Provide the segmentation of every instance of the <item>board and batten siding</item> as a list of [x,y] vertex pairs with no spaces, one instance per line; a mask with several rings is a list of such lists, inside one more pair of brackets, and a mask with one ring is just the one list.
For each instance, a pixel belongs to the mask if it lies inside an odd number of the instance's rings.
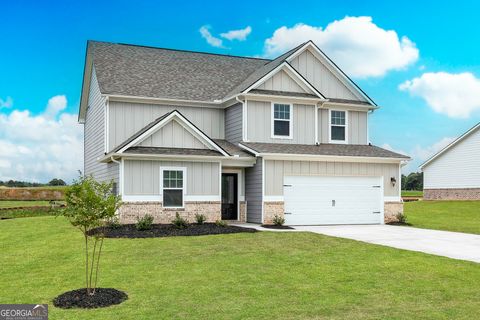
[[392,186],[390,179],[394,176],[398,184],[400,183],[399,170],[399,164],[379,163],[336,162],[316,161],[302,161],[280,160],[265,160],[265,196],[283,196],[283,192],[284,176],[305,175],[328,176],[383,176],[384,182],[384,197],[399,197],[399,189],[398,185]]
[[[347,115],[348,123],[347,122],[348,129],[348,144],[357,144],[364,145],[368,144],[368,119],[367,121],[368,114],[367,112],[359,111],[348,111],[348,117]],[[318,109],[318,138],[320,143],[329,143],[329,132],[330,128],[329,109]],[[335,110],[335,107],[330,109]],[[340,107],[339,110],[343,110]]]
[[119,166],[115,163],[100,163],[97,159],[104,155],[105,141],[105,100],[101,95],[98,83],[97,81],[95,69],[92,70],[90,89],[88,100],[88,106],[84,126],[84,174],[93,176],[93,178],[99,181],[108,181],[112,180],[118,184],[119,179]]
[[243,114],[243,109],[242,111],[243,105],[239,103],[225,109],[225,139],[233,143],[237,143],[243,140],[242,134],[243,126],[242,118]]
[[139,144],[140,146],[149,147],[183,148],[203,149],[207,148],[203,143],[176,121],[172,120],[144,140]]
[[359,100],[360,98],[355,96],[329,69],[308,50],[305,50],[291,61],[290,64],[317,89],[328,98],[337,98],[355,100]]
[[256,164],[252,167],[245,168],[245,199],[247,203],[247,222],[262,223],[263,194],[263,188],[262,183],[263,175],[262,171],[263,169],[262,158],[257,158]]
[[285,71],[281,70],[266,80],[255,89],[281,91],[290,92],[305,93],[305,90],[296,83]]
[[248,100],[247,105],[247,139],[251,142],[277,143],[298,144],[315,144],[315,105],[309,105],[293,104],[293,116],[292,139],[285,139],[271,138],[272,134],[272,106],[271,102],[255,101]]
[[124,160],[124,194],[128,196],[131,195],[160,195],[160,167],[186,167],[186,196],[193,195],[211,195],[218,196],[220,191],[220,164],[215,162],[168,161],[145,160]]
[[111,101],[109,102],[109,146],[110,150],[114,148],[129,138],[148,124],[163,115],[173,110],[177,110],[202,131],[211,138],[218,139],[224,139],[224,110],[220,109],[205,107],[174,106],[150,104]]
[[480,128],[479,128],[453,146],[424,167],[423,169],[424,175],[424,189],[473,188],[480,188]]

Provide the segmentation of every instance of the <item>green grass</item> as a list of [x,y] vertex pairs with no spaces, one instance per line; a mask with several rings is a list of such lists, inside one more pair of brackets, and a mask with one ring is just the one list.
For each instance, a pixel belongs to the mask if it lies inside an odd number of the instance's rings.
[[480,309],[480,269],[478,264],[308,233],[284,233],[270,232],[209,236],[142,239],[107,239],[104,246],[104,254],[100,270],[100,286],[113,287],[127,292],[130,299],[120,305],[104,309],[88,310],[62,310],[52,306],[52,299],[63,292],[84,286],[82,235],[62,218],[40,217],[0,221],[0,240],[1,246],[0,299],[1,303],[49,303],[50,319],[387,319],[472,319],[477,317]]
[[419,197],[423,197],[423,191],[411,190],[402,190],[401,192],[401,196]]
[[9,201],[11,200],[0,200],[0,208],[10,208],[23,207],[44,206],[50,206],[49,201],[41,201],[43,200],[37,201],[27,201],[15,200]]
[[415,202],[406,202],[404,205],[404,211],[407,217],[407,221],[414,227],[434,229],[460,232],[480,234],[480,201],[417,201]]
[[24,189],[37,190],[41,189],[52,190],[57,190],[62,191],[66,190],[69,186],[48,186],[30,187],[12,187],[0,186],[0,189]]
[[0,210],[0,219],[11,218],[22,218],[29,217],[50,216],[55,215],[58,210],[61,210],[58,208],[25,208],[23,209]]

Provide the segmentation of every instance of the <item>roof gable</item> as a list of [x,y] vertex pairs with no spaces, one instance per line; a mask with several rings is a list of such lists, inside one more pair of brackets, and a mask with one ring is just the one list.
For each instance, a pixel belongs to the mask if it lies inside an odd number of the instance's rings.
[[423,169],[422,170],[436,159],[464,141],[468,140],[468,138],[477,133],[479,133],[480,135],[480,123],[478,123],[463,134],[455,140],[449,144],[441,150],[435,154],[422,164],[420,165],[420,169]]
[[170,121],[165,123],[154,132],[147,136],[141,141],[132,146],[151,147],[176,148],[199,149],[208,149],[212,150],[213,148],[205,143],[202,139],[191,132],[178,121],[176,117],[173,117]]
[[207,149],[216,151],[225,156],[230,156],[227,152],[214,141],[206,135],[181,114],[179,111],[175,110],[166,114],[147,125],[131,137],[114,149],[112,153],[123,153],[132,147],[174,148],[179,148],[194,149],[201,146],[199,149]]
[[358,100],[366,102],[376,106],[375,102],[350,78],[319,48],[312,41],[308,41],[299,48],[287,58],[287,61],[318,90],[322,92],[327,98],[337,98],[351,100]]

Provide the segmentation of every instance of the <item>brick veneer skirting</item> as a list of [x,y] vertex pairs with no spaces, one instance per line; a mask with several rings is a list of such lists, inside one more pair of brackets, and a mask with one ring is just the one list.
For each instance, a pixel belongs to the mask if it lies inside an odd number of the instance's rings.
[[[264,202],[264,219],[263,224],[273,224],[273,219],[275,215],[282,217],[284,217],[284,202],[280,201],[276,201],[272,202]],[[384,222],[386,223],[393,222],[397,220],[397,213],[403,213],[403,202],[384,202]]]
[[195,214],[202,214],[206,216],[207,222],[214,222],[221,219],[221,202],[191,202],[185,201],[185,209],[174,209],[164,208],[161,202],[124,202],[119,211],[119,215],[120,223],[127,224],[132,223],[136,223],[138,218],[140,218],[148,214],[154,216],[154,223],[170,223],[175,217],[177,212],[184,218],[191,222],[195,222]]
[[403,214],[403,210],[404,206],[403,202],[385,202],[384,205],[384,222],[387,223],[394,222],[398,221],[397,216],[399,213]]
[[459,188],[455,189],[424,189],[424,195],[423,199],[426,200],[480,200],[480,188]]
[[273,220],[276,214],[280,217],[284,217],[284,202],[282,201],[270,201],[268,202],[264,202],[264,219],[263,224],[273,224]]

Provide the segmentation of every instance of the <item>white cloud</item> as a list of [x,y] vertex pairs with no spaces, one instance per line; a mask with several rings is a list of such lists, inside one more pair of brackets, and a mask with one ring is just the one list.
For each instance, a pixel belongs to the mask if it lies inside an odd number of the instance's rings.
[[5,108],[11,108],[13,105],[13,100],[12,98],[8,96],[5,100],[4,100],[0,98],[0,109]]
[[60,111],[63,111],[67,106],[67,100],[65,96],[66,95],[58,95],[49,99],[46,109],[45,113],[44,114],[47,119],[54,119]]
[[243,41],[246,40],[247,36],[251,33],[252,29],[250,26],[245,27],[247,28],[236,30],[231,30],[225,33],[221,33],[220,36],[223,38],[230,40],[230,41],[235,40]]
[[480,110],[480,79],[476,78],[472,73],[467,72],[455,74],[444,72],[430,72],[423,74],[419,77],[406,81],[399,86],[399,90],[407,91],[413,96],[418,96],[425,100],[432,109],[437,112],[455,118],[468,118],[473,111]]
[[455,140],[455,138],[449,137],[445,137],[431,145],[424,147],[425,146],[416,145],[408,152],[398,149],[392,147],[391,145],[387,144],[382,145],[381,147],[388,150],[409,156],[413,159],[407,163],[407,165],[402,168],[402,173],[406,174],[419,171],[419,166],[427,160],[432,156],[441,150],[453,141]]
[[223,41],[220,39],[212,35],[209,30],[210,28],[209,26],[205,25],[206,26],[202,26],[199,30],[200,33],[203,38],[206,39],[207,43],[214,47],[223,48]]
[[31,181],[47,182],[51,179],[57,177],[69,182],[77,176],[77,171],[83,169],[83,127],[77,123],[77,115],[63,112],[67,104],[66,98],[62,96],[56,96],[49,100],[44,113],[39,115],[32,115],[28,110],[13,110],[9,113],[0,113],[0,180],[6,180],[11,179]]
[[419,56],[419,51],[411,40],[405,36],[399,38],[395,30],[384,30],[372,22],[372,17],[362,16],[360,17],[346,17],[340,20],[333,21],[324,28],[302,24],[297,24],[290,28],[284,26],[274,31],[273,36],[265,41],[265,56],[273,57],[285,52],[305,41],[312,40],[349,75],[357,78],[376,77],[384,75],[389,71],[402,69],[415,62]]

